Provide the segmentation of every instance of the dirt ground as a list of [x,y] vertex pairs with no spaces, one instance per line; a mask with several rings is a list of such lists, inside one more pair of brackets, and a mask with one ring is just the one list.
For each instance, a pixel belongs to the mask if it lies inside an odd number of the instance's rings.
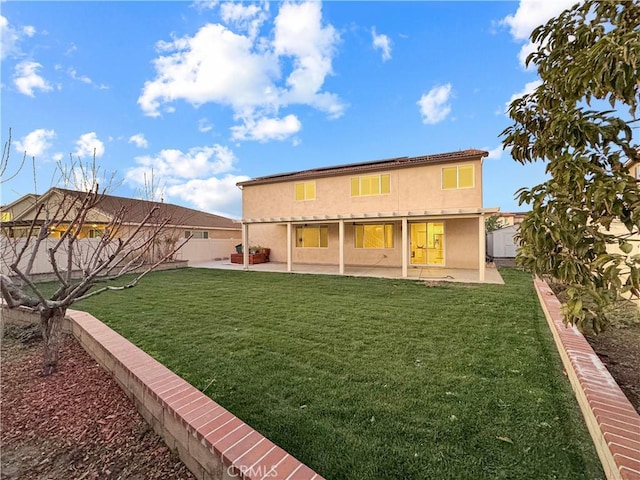
[[80,479],[194,479],[179,459],[147,425],[128,398],[110,376],[71,337],[66,336],[58,372],[49,377],[40,377],[41,340],[25,333],[24,328],[7,327],[2,341],[1,352],[0,418],[1,426],[0,442],[2,446],[0,462],[0,479],[44,479],[57,480]]

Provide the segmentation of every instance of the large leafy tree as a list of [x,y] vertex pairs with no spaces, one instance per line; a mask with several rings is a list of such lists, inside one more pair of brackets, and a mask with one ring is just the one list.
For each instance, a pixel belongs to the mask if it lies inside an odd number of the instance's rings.
[[605,308],[624,293],[640,296],[640,250],[637,242],[640,232],[640,190],[632,170],[640,159],[639,144],[634,143],[640,83],[640,5],[635,1],[601,1],[589,0],[575,5],[533,32],[530,39],[539,46],[526,61],[535,65],[542,82],[533,92],[513,101],[508,114],[515,123],[502,132],[503,146],[511,148],[512,158],[521,163],[545,161],[549,180],[530,189],[522,189],[517,193],[520,203],[532,205],[520,228],[520,246],[517,263],[535,274],[551,276],[568,285],[568,300],[564,306],[565,320],[583,327],[588,325],[598,331],[606,327]]

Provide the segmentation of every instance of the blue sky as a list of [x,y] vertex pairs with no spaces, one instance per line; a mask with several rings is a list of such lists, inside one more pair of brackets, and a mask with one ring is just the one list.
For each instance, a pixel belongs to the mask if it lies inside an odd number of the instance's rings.
[[[509,100],[536,86],[537,72],[524,68],[523,59],[532,47],[527,39],[532,29],[571,5],[574,0],[522,0],[518,1],[384,2],[235,2],[213,1],[179,2],[1,2],[2,55],[1,72],[1,123],[3,143],[12,128],[12,166],[18,166],[24,152],[35,158],[38,194],[49,188],[57,161],[74,157],[89,162],[94,152],[103,171],[117,173],[113,194],[139,197],[152,173],[165,201],[234,217],[241,217],[241,192],[234,184],[252,177],[330,165],[479,148],[492,152],[484,165],[484,205],[508,211],[521,210],[513,196],[517,188],[534,185],[544,180],[544,164],[522,166],[501,150],[499,133],[511,123],[504,113]],[[34,190],[32,168],[1,186],[2,205]]]

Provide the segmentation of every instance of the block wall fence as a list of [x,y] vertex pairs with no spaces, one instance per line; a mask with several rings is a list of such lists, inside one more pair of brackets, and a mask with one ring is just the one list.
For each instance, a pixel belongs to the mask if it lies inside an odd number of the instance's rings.
[[[142,416],[165,441],[170,448],[177,450],[181,459],[198,480],[264,479],[321,480],[321,476],[243,422],[90,314],[68,309],[64,330],[75,337],[87,352],[112,375],[135,404]],[[640,480],[640,417],[581,333],[574,327],[563,325],[560,302],[543,280],[536,278],[533,283],[563,363],[608,479]],[[2,322],[22,324],[33,322],[33,315],[25,309],[9,310],[2,306]]]

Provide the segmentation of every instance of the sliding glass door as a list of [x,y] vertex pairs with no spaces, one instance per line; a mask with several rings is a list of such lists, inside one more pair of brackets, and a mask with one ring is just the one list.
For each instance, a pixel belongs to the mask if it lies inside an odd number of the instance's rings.
[[444,227],[444,223],[430,222],[422,223],[410,223],[410,242],[411,264],[416,265],[445,265],[444,252],[444,244],[445,240]]

